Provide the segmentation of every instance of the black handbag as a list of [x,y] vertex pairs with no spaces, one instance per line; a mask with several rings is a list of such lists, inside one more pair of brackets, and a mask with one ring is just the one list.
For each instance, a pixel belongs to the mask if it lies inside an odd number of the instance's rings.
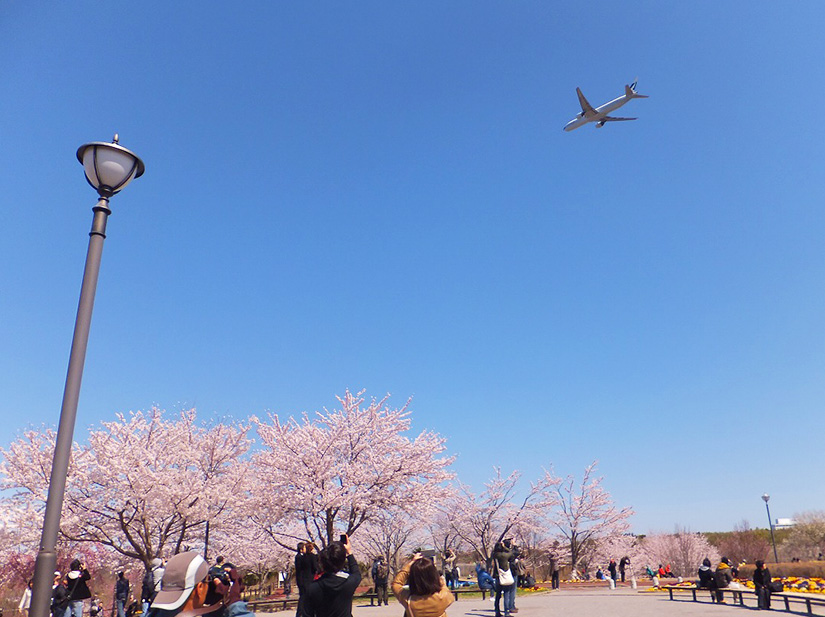
[[782,581],[770,581],[767,586],[768,590],[772,593],[781,592],[784,590],[784,585]]

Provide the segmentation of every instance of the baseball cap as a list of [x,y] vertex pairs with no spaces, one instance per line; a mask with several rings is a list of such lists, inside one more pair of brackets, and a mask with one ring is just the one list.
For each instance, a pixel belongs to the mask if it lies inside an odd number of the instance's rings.
[[208,565],[201,555],[193,551],[189,551],[175,555],[169,559],[161,583],[161,589],[151,606],[158,609],[174,610],[182,606],[191,594],[197,583],[206,578],[209,569]]

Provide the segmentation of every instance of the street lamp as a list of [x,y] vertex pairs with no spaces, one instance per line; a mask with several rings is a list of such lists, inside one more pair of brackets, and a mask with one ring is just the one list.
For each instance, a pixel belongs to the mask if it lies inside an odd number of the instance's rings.
[[81,146],[77,152],[77,158],[83,164],[87,180],[100,196],[93,210],[94,214],[79,301],[57,434],[39,551],[36,559],[33,591],[30,609],[30,617],[49,617],[53,575],[57,562],[56,547],[80,389],[107,220],[110,213],[109,198],[124,188],[131,180],[142,175],[145,169],[143,161],[132,152],[118,144],[118,137],[116,133],[112,143],[94,142]]
[[769,522],[770,529],[773,548],[776,563],[779,563],[778,560],[774,531],[768,503],[770,498],[769,494],[766,493],[761,496],[766,505],[767,514]]

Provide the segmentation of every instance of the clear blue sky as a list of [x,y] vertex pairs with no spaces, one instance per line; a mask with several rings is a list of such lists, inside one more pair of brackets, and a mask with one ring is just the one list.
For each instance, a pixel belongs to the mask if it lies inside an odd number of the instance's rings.
[[[635,530],[727,530],[742,519],[765,526],[762,492],[770,492],[774,517],[825,507],[821,470],[825,413],[825,144],[822,119],[825,4],[757,2],[355,2],[79,2],[50,4],[14,0],[4,3],[0,25],[0,140],[0,444],[7,445],[26,425],[57,422],[94,197],[74,156],[78,145],[120,134],[122,143],[145,159],[146,174],[113,199],[76,432],[122,411],[196,406],[205,417],[312,411],[328,405],[347,387],[379,396],[389,391],[398,405],[413,395],[414,424],[447,435],[460,477],[478,488],[496,464],[535,477],[550,463],[561,473],[578,473],[595,458],[617,503],[636,508]],[[595,106],[613,98],[638,75],[638,91],[651,96],[621,109],[639,121],[561,132],[579,109],[574,89],[579,85]]]

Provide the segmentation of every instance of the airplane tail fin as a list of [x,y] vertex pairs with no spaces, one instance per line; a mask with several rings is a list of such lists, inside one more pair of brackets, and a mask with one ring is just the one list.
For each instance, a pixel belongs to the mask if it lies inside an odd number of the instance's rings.
[[625,96],[629,98],[648,98],[648,95],[641,95],[636,92],[637,79],[630,85],[625,85]]

